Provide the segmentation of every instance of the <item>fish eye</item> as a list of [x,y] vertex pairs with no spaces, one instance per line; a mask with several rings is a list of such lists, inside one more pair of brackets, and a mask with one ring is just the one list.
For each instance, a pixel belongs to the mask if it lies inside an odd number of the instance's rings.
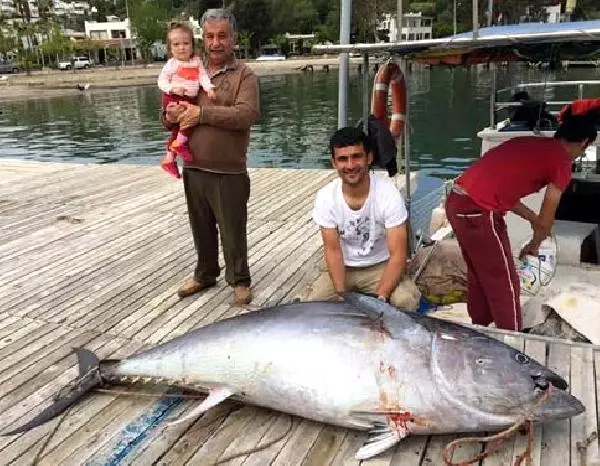
[[527,364],[530,362],[530,358],[526,355],[522,353],[516,353],[515,358],[518,363],[523,364]]
[[479,358],[476,360],[476,364],[481,365],[483,365],[485,361],[483,360],[485,359]]

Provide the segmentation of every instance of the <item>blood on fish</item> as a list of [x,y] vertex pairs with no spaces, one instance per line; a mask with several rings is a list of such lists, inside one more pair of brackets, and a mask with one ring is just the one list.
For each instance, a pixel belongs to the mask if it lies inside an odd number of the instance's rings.
[[382,317],[374,318],[368,317],[363,319],[362,318],[361,326],[366,328],[374,333],[377,337],[386,338],[386,337],[391,338],[391,334],[389,330],[385,325],[385,323]]
[[390,378],[395,379],[396,377],[396,369],[394,365],[390,364],[391,365],[387,365],[382,361],[380,361],[379,370],[380,374],[385,374],[386,372],[389,374]]
[[411,413],[407,411],[405,412],[400,412],[388,415],[387,418],[388,424],[396,428],[396,429],[405,431],[405,433],[409,433],[410,431],[408,427],[408,422],[414,422],[415,420]]
[[386,392],[384,391],[386,390],[380,390],[379,397],[380,404],[383,406],[387,406],[388,402],[388,397]]
[[391,378],[394,379],[395,379],[396,375],[396,370],[394,366],[390,364],[388,367],[388,371]]

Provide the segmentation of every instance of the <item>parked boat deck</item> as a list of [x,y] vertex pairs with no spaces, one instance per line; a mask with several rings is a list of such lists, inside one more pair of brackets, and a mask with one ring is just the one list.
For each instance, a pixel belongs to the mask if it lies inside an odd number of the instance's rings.
[[[49,404],[59,389],[75,379],[78,369],[71,348],[83,345],[103,358],[119,358],[165,341],[213,321],[253,309],[230,306],[231,291],[221,278],[214,288],[201,295],[179,300],[175,290],[193,270],[195,257],[181,184],[154,166],[88,165],[0,161],[0,413],[0,432],[25,421]],[[333,427],[260,408],[227,402],[210,410],[204,417],[167,428],[166,421],[190,410],[195,401],[179,397],[128,396],[121,394],[93,393],[70,410],[61,422],[59,418],[27,433],[11,437],[0,437],[1,464],[28,465],[37,460],[43,465],[100,464],[187,464],[210,465],[249,449],[258,450],[226,462],[233,465],[347,465],[358,464],[353,455],[367,437],[362,433]],[[320,236],[310,217],[315,191],[336,175],[332,170],[264,169],[251,169],[252,191],[249,207],[249,257],[256,305],[273,304],[302,296],[321,268]],[[490,330],[493,335],[524,351],[562,375],[588,410],[574,419],[536,427],[534,441],[534,465],[591,465],[598,454],[598,440],[592,435],[598,431],[597,382],[600,348],[544,338]],[[375,465],[442,465],[441,449],[456,436],[422,436],[405,439],[396,448],[362,464]],[[526,437],[518,434],[482,463],[486,466],[510,464],[526,446]],[[458,449],[455,459],[462,459],[480,451],[478,447]]]

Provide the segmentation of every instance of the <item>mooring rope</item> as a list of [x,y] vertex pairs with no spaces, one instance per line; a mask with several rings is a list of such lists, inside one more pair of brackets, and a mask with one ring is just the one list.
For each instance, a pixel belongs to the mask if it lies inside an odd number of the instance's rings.
[[[481,437],[466,437],[454,440],[446,445],[443,451],[443,458],[446,466],[466,466],[478,462],[487,457],[501,446],[507,439],[511,435],[523,427],[526,427],[528,435],[527,445],[523,453],[517,457],[514,466],[520,466],[525,459],[527,466],[531,466],[532,462],[531,454],[532,452],[534,432],[534,425],[532,420],[533,412],[549,399],[551,395],[552,386],[551,383],[534,405],[532,409],[510,427],[499,433],[491,436]],[[452,459],[456,449],[460,445],[473,443],[490,443],[489,448],[470,459],[456,462]]]

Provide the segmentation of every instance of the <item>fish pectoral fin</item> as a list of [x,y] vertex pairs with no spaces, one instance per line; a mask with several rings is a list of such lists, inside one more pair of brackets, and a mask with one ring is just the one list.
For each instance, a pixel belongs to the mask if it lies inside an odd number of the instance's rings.
[[183,417],[174,421],[168,423],[169,427],[197,417],[205,412],[209,409],[217,405],[234,394],[230,389],[223,387],[209,391],[209,396]]
[[369,437],[363,446],[359,449],[355,455],[356,460],[365,460],[373,457],[385,451],[393,446],[409,434],[408,428],[392,428],[385,424],[377,424],[369,433]]

